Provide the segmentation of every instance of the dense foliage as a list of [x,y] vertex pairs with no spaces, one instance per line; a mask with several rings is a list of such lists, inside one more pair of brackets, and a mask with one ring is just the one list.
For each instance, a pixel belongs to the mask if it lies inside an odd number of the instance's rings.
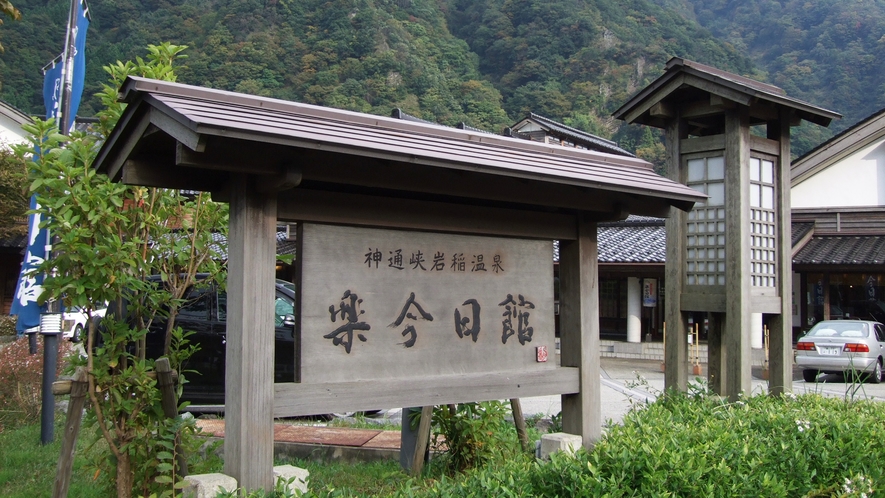
[[[129,74],[175,81],[174,65],[184,47],[166,43],[148,47],[148,58],[104,67],[111,77],[101,94],[105,109],[98,113],[100,125],[94,133],[59,134],[53,120],[38,120],[24,126],[30,144],[15,147],[20,157],[27,157],[32,192],[36,195],[43,226],[55,234],[52,258],[46,259],[37,270],[47,274],[40,300],[61,299],[68,306],[78,306],[91,317],[94,311],[111,303],[112,310],[126,310],[126,317],[107,312],[99,328],[95,320],[89,319],[83,356],[71,361],[84,369],[88,379],[87,426],[93,427],[107,449],[96,461],[100,483],[114,489],[121,498],[137,495],[173,496],[180,487],[185,456],[196,452],[195,425],[191,418],[168,416],[163,408],[153,358],[147,356],[146,332],[154,317],[162,315],[167,320],[166,339],[162,354],[178,373],[178,392],[185,381],[184,363],[197,347],[186,343],[187,333],[173,327],[178,308],[185,304],[184,291],[196,284],[196,273],[208,273],[207,284],[223,269],[213,233],[227,228],[227,205],[210,202],[203,194],[185,196],[180,191],[128,186],[112,181],[91,166],[103,136],[95,137],[113,126],[126,106],[118,102],[119,83]],[[160,275],[160,282],[147,281],[148,275]]]
[[[0,344],[0,433],[7,427],[14,427],[19,425],[38,421],[42,405],[43,352],[44,340],[40,339],[37,344],[38,350],[36,354],[30,354],[28,338],[21,338],[9,344]],[[73,348],[69,341],[60,341],[58,355],[59,361],[57,375],[66,367],[68,356],[72,354]],[[11,328],[14,332],[14,323]]]
[[0,238],[5,238],[13,236],[27,234],[27,223],[26,212],[28,208],[27,173],[25,163],[10,150],[0,144]]
[[879,489],[885,480],[885,472],[879,463],[885,456],[884,406],[874,401],[848,401],[807,394],[794,399],[756,396],[728,405],[718,397],[696,394],[669,393],[654,403],[628,414],[621,425],[613,426],[591,452],[578,452],[577,458],[559,457],[546,464],[526,458],[512,458],[470,473],[457,479],[443,479],[428,493],[403,492],[404,496],[480,497],[485,496],[574,496],[578,497],[677,496],[730,497],[739,496],[793,497],[800,496],[871,496],[871,489]]
[[[103,65],[134,58],[144,46],[163,40],[190,47],[188,65],[178,73],[182,82],[384,115],[396,107],[428,120],[455,126],[459,122],[496,132],[532,111],[609,138],[651,159],[658,155],[659,135],[613,121],[609,114],[659,74],[669,57],[680,56],[782,85],[790,95],[848,114],[847,125],[882,106],[878,38],[882,0],[863,2],[863,20],[857,2],[816,2],[813,9],[804,9],[802,2],[658,0],[267,0],[183,0],[179,2],[91,0],[92,21],[87,42],[86,99],[79,114],[92,116],[101,103],[91,95],[99,91]],[[42,114],[40,68],[60,52],[68,3],[20,0],[21,20],[1,27],[6,53],[0,55],[0,98],[29,113]],[[802,132],[800,153],[828,135],[811,126]]]

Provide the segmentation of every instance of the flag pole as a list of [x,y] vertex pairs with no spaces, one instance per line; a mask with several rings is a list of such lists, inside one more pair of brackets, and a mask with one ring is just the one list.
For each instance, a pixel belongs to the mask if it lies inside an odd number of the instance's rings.
[[[58,360],[58,339],[62,332],[62,316],[60,302],[57,298],[46,302],[46,311],[40,316],[40,332],[44,339],[43,378],[41,416],[41,443],[45,445],[54,441],[54,425],[55,400],[50,388],[55,380]],[[71,112],[71,100],[73,88],[74,57],[76,53],[75,43],[78,26],[79,11],[77,3],[83,0],[71,0],[63,57],[62,77],[63,83],[60,98],[60,110],[57,122],[58,129],[63,134],[69,134],[75,122]],[[51,234],[47,228],[46,233],[45,260],[50,260],[52,247]]]
[[73,88],[73,79],[74,57],[76,52],[75,43],[78,26],[78,14],[77,3],[82,0],[71,0],[63,56],[63,86],[60,98],[60,112],[58,120],[58,126],[61,133],[66,134],[70,132],[74,122],[73,117],[69,115],[71,111],[71,99]]

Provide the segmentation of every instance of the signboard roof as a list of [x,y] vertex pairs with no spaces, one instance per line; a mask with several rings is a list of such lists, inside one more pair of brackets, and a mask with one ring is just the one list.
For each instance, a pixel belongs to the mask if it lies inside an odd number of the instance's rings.
[[[96,167],[113,178],[147,185],[220,191],[232,172],[271,176],[292,163],[302,170],[302,188],[311,188],[321,181],[323,188],[335,190],[342,184],[374,189],[387,188],[389,196],[404,191],[424,191],[438,196],[497,200],[489,182],[504,178],[517,179],[532,188],[541,187],[534,196],[523,196],[505,205],[553,206],[559,209],[602,212],[622,218],[627,213],[661,215],[672,205],[685,210],[706,196],[654,173],[650,164],[639,159],[548,145],[487,134],[205,88],[132,77],[125,82],[121,93],[130,105],[95,160]],[[459,174],[459,182],[434,182],[434,176]],[[476,192],[462,186],[478,181],[486,184]],[[400,174],[384,174],[382,167],[397,168]],[[568,200],[577,197],[584,198],[580,203]]]

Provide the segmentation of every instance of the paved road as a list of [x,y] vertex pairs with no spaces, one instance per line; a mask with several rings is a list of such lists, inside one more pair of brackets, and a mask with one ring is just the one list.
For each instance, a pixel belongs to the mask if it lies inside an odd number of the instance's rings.
[[[654,401],[664,388],[664,377],[660,362],[656,361],[609,358],[601,358],[601,401],[603,421],[620,422],[622,418],[634,405]],[[820,377],[817,383],[807,383],[802,380],[801,369],[795,368],[793,374],[793,392],[797,394],[816,393],[839,398],[851,397],[853,388],[855,397],[885,401],[885,384],[852,384],[844,380],[841,375],[827,375]],[[520,399],[523,412],[526,416],[539,414],[546,418],[559,413],[561,409],[561,400],[559,395],[524,398]],[[762,394],[767,392],[767,382],[761,378],[761,369],[754,366],[751,394]],[[383,410],[379,417],[400,421],[401,409]],[[702,365],[702,375],[706,377],[706,365]],[[690,381],[697,376],[689,375]]]
[[[656,361],[603,358],[601,362],[601,400],[603,421],[619,422],[625,414],[636,404],[654,401],[664,388],[664,377],[660,363]],[[885,383],[877,384],[853,384],[844,380],[841,375],[827,375],[820,377],[817,383],[807,383],[802,380],[801,369],[795,368],[793,378],[793,392],[797,394],[816,393],[841,398],[854,396],[858,398],[867,398],[885,402]],[[548,418],[561,410],[560,396],[542,396],[521,399],[524,414],[541,414]],[[761,378],[761,369],[754,367],[751,394],[767,393],[767,381]],[[703,375],[706,376],[706,365],[702,365]],[[689,375],[690,381],[697,376]]]

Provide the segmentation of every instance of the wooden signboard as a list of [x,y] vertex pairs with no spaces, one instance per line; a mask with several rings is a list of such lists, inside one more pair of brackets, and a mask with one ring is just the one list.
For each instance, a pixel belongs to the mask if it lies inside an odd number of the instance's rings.
[[[369,391],[352,402],[378,405],[352,406],[348,409],[379,408],[377,396],[386,395],[390,406],[416,406],[446,402],[481,400],[576,391],[576,372],[556,367],[553,298],[553,241],[363,228],[302,223],[298,237],[299,290],[298,321],[300,385],[277,385],[277,397],[284,392],[317,393],[330,402],[361,386]],[[305,400],[277,400],[277,413],[285,406],[316,412],[317,407],[304,408]],[[406,385],[417,387],[430,402],[424,403],[407,393]],[[562,384],[563,376],[575,379],[559,391],[551,384]],[[517,389],[494,393],[501,383]],[[530,392],[537,381],[540,392]],[[325,386],[325,392],[307,386]],[[332,386],[344,390],[332,395]]]

